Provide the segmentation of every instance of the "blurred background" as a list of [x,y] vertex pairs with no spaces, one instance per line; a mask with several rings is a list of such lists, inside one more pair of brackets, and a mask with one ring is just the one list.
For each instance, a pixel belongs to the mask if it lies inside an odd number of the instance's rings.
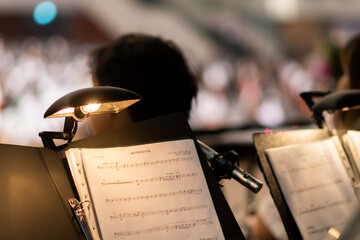
[[[170,39],[179,45],[198,76],[200,91],[191,115],[190,124],[198,138],[221,152],[232,148],[240,154],[242,167],[261,178],[261,173],[257,167],[251,137],[254,132],[269,130],[273,131],[314,127],[308,109],[299,96],[300,92],[312,90],[333,90],[341,73],[337,52],[351,36],[357,32],[360,26],[360,1],[352,0],[202,0],[195,1],[187,0],[63,0],[48,2],[29,0],[0,0],[0,142],[21,145],[42,146],[37,132],[48,130],[62,130],[63,119],[43,120],[43,114],[54,101],[73,90],[91,86],[91,80],[88,64],[88,52],[122,34],[133,32],[144,32]],[[248,217],[256,204],[256,197],[237,183],[231,183],[223,189],[245,235],[250,225]]]
[[87,57],[90,50],[122,34],[132,32],[144,32],[162,36],[175,41],[182,49],[199,77],[200,92],[192,113],[190,123],[195,131],[206,132],[259,128],[297,127],[308,124],[310,120],[309,112],[299,96],[300,92],[310,90],[332,90],[341,72],[337,59],[338,49],[358,29],[360,16],[356,12],[360,4],[355,0],[338,1],[258,0],[251,1],[223,0],[180,1],[172,0],[141,0],[125,1],[66,0],[47,2],[49,6],[43,5],[43,14],[50,14],[41,20],[41,1],[29,0],[16,0],[10,1],[0,0],[0,130],[1,142],[24,144],[39,144],[38,131],[55,129],[61,126],[58,120],[43,120],[42,115],[52,102],[70,91],[83,87],[91,86]]

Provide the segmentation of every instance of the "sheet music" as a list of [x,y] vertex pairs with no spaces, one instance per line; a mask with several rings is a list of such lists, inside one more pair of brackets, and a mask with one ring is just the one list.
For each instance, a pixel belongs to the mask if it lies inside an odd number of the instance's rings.
[[[224,238],[197,154],[193,139],[182,140],[124,147],[93,149],[80,149],[81,157],[91,197],[91,202],[97,219],[100,234],[103,239],[202,239],[220,240]],[[76,153],[77,150],[70,149],[69,151]]]
[[338,147],[340,143],[337,138],[333,138],[326,140],[293,145],[265,150],[288,205],[304,239],[324,239],[330,226],[341,232],[341,231],[358,204],[349,176],[348,176],[342,163],[342,158],[346,158],[343,151],[338,152]]

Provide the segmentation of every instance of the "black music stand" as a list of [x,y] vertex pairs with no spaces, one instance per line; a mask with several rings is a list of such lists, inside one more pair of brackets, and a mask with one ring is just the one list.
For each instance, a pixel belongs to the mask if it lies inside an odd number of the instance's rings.
[[[2,230],[0,234],[0,239],[86,239],[79,226],[68,203],[69,199],[78,197],[67,164],[63,150],[57,151],[45,148],[0,144],[1,159],[0,164],[0,180],[3,184],[0,189],[1,203],[0,210],[2,214],[1,220]],[[120,129],[69,143],[68,147],[90,147],[94,148],[133,145],[167,140],[172,139],[195,138],[183,114],[172,114],[130,125]],[[196,141],[194,140],[210,192],[224,235],[226,239],[245,239],[220,189],[216,180],[212,174],[205,157]]]
[[304,143],[312,141],[323,140],[327,139],[330,137],[327,131],[320,129],[311,129],[307,130],[297,130],[268,133],[257,133],[253,134],[253,139],[257,154],[258,163],[263,174],[282,221],[289,239],[302,240],[302,236],[288,205],[282,192],[273,170],[266,155],[265,151],[267,149],[285,146],[293,144]]

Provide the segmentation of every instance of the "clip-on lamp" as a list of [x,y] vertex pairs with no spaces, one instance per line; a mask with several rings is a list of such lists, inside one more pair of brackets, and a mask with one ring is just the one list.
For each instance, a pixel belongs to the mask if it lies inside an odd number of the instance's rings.
[[97,87],[86,88],[74,91],[62,97],[52,104],[47,110],[44,115],[44,118],[54,118],[65,117],[63,132],[56,132],[44,131],[39,133],[44,146],[51,149],[56,150],[64,148],[67,145],[56,146],[53,139],[59,139],[67,141],[67,143],[71,142],[77,130],[77,123],[92,115],[106,114],[111,113],[117,113],[135,103],[141,99],[139,95],[131,91],[121,88],[106,86],[99,86]]
[[[346,90],[334,92],[321,92],[317,91],[309,92],[304,92],[299,95],[304,99],[307,104],[309,108],[312,112],[315,122],[319,128],[324,127],[324,122],[325,122],[323,114],[324,111],[332,112],[336,110],[346,111],[359,108],[360,106],[360,89],[350,89]],[[323,97],[315,103],[312,100],[313,97]]]

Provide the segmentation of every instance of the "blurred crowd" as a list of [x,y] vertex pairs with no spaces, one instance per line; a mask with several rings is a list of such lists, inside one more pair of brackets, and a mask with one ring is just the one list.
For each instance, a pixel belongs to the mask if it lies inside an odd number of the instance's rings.
[[[313,90],[333,90],[336,78],[332,72],[328,49],[323,46],[317,48],[302,59],[284,59],[280,61],[270,61],[255,57],[241,57],[237,59],[221,59],[205,64],[199,72],[199,78],[200,90],[191,114],[190,123],[194,130],[216,130],[224,128],[235,128],[243,126],[280,126],[284,124],[297,124],[310,121],[310,114],[305,105],[299,96],[299,92]],[[80,88],[91,86],[91,80],[88,64],[88,54],[93,46],[75,44],[58,35],[47,39],[40,39],[33,37],[29,37],[22,41],[6,41],[0,37],[0,142],[29,145],[40,145],[40,139],[37,132],[47,130],[62,130],[63,119],[54,119],[44,120],[43,115],[48,107],[56,100],[67,93]]]
[[22,41],[6,41],[0,38],[0,138],[1,142],[6,143],[12,143],[28,145],[37,145],[41,142],[38,133],[45,130],[62,130],[63,119],[44,120],[43,115],[49,106],[59,98],[72,91],[81,88],[91,86],[90,74],[87,65],[88,47],[83,45],[79,46],[70,43],[60,36],[55,36],[44,40],[33,37],[29,37]]
[[299,95],[302,91],[319,90],[326,91],[333,90],[338,76],[333,71],[334,66],[340,63],[333,62],[331,56],[333,48],[324,44],[301,59],[285,59],[275,62],[253,57],[246,57],[232,61],[224,60],[213,62],[205,67],[201,75],[200,91],[192,114],[191,123],[194,128],[203,129],[236,128],[242,126],[263,126],[274,127],[286,124],[295,125],[310,122],[310,113],[307,107]]

